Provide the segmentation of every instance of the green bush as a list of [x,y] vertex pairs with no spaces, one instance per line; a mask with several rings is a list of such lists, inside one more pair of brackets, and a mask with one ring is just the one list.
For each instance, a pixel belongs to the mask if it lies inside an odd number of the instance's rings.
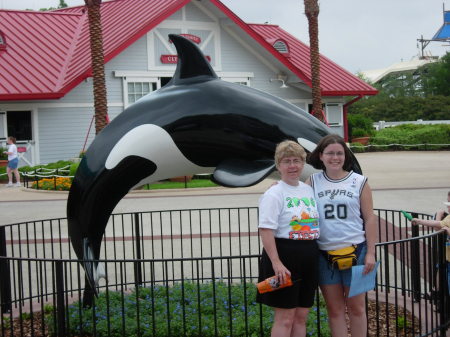
[[365,146],[359,143],[351,143],[350,145],[350,149],[351,149],[353,153],[358,153],[365,152]]
[[373,120],[361,114],[348,114],[347,118],[348,122],[348,126],[349,134],[350,139],[354,137],[371,136],[374,134],[375,130],[373,126]]
[[366,130],[357,127],[352,129],[352,138],[364,137],[369,136],[368,132]]
[[391,97],[381,92],[380,94],[367,98],[361,100],[349,106],[349,125],[351,116],[358,115],[368,116],[375,121],[415,121],[419,119],[428,120],[447,120],[450,115],[450,96],[439,96],[421,97],[417,96],[401,97]]
[[[450,144],[450,125],[446,124],[426,125],[404,124],[395,127],[391,127],[380,130],[372,137],[370,141],[371,145],[380,145],[401,144],[396,146],[397,149],[416,150],[431,150],[448,149],[449,145],[427,145],[430,144]],[[376,150],[384,150],[382,149],[392,150],[392,147],[380,147]]]
[[7,151],[7,149],[6,148],[0,147],[0,160],[6,160],[8,159],[8,155],[5,153],[3,153]]
[[[221,281],[198,284],[193,282],[177,283],[170,287],[156,285],[151,288],[139,288],[128,294],[109,291],[100,294],[95,304],[95,311],[91,308],[83,310],[81,302],[75,302],[68,307],[68,335],[81,336],[92,335],[94,328],[94,320],[95,316],[95,335],[99,337],[106,336],[186,336],[244,336],[247,327],[250,336],[268,336],[273,322],[273,309],[255,302],[256,288],[253,283],[239,284],[229,284]],[[317,336],[317,312],[311,310],[307,323],[308,336]],[[321,329],[321,336],[331,336],[328,328],[326,310],[322,300],[320,321]],[[53,316],[49,316],[47,324],[51,330],[56,326]],[[259,320],[262,315],[262,324]]]

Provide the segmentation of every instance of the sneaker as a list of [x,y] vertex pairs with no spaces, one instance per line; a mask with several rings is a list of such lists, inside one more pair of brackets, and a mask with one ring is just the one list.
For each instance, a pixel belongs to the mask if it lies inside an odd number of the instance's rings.
[[13,184],[10,182],[5,186],[9,187],[13,187]]
[[21,184],[22,183],[18,182],[13,186],[17,187],[21,187]]

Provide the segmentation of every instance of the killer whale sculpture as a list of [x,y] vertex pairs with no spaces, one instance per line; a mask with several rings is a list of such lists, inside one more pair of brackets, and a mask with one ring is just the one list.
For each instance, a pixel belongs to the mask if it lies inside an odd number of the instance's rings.
[[[211,172],[216,183],[229,187],[249,186],[258,183],[275,170],[274,155],[276,144],[286,139],[298,141],[308,151],[312,151],[321,138],[330,133],[329,128],[315,118],[301,109],[277,97],[249,87],[220,80],[198,47],[182,36],[169,35],[178,52],[178,64],[173,78],[166,86],[147,95],[126,109],[98,134],[88,149],[79,166],[70,189],[67,205],[68,226],[71,243],[78,258],[83,261],[86,274],[86,289],[96,294],[97,264],[101,243],[109,216],[116,205],[133,187],[172,177]],[[359,165],[354,158],[354,171],[361,172]]]

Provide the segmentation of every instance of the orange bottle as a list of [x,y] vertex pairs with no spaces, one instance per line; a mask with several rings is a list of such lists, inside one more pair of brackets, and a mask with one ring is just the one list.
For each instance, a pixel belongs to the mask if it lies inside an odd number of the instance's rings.
[[257,289],[260,294],[273,291],[290,286],[292,286],[293,283],[289,275],[285,275],[285,283],[281,284],[280,283],[278,279],[278,276],[273,276],[268,278],[261,282],[257,283]]

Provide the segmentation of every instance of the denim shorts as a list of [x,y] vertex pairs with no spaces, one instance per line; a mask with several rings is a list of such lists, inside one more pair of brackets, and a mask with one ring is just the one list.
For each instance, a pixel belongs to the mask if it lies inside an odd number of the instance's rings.
[[13,159],[9,161],[8,160],[8,164],[7,166],[11,169],[17,169],[19,161],[19,160],[17,157]]
[[[341,284],[345,286],[350,287],[351,279],[352,275],[351,268],[342,271],[336,268],[333,269],[328,262],[323,254],[319,254],[319,285],[324,285]],[[366,242],[364,242],[360,244],[359,243],[356,251],[357,255],[357,265],[363,265],[365,262],[365,256],[367,251],[367,247]]]

